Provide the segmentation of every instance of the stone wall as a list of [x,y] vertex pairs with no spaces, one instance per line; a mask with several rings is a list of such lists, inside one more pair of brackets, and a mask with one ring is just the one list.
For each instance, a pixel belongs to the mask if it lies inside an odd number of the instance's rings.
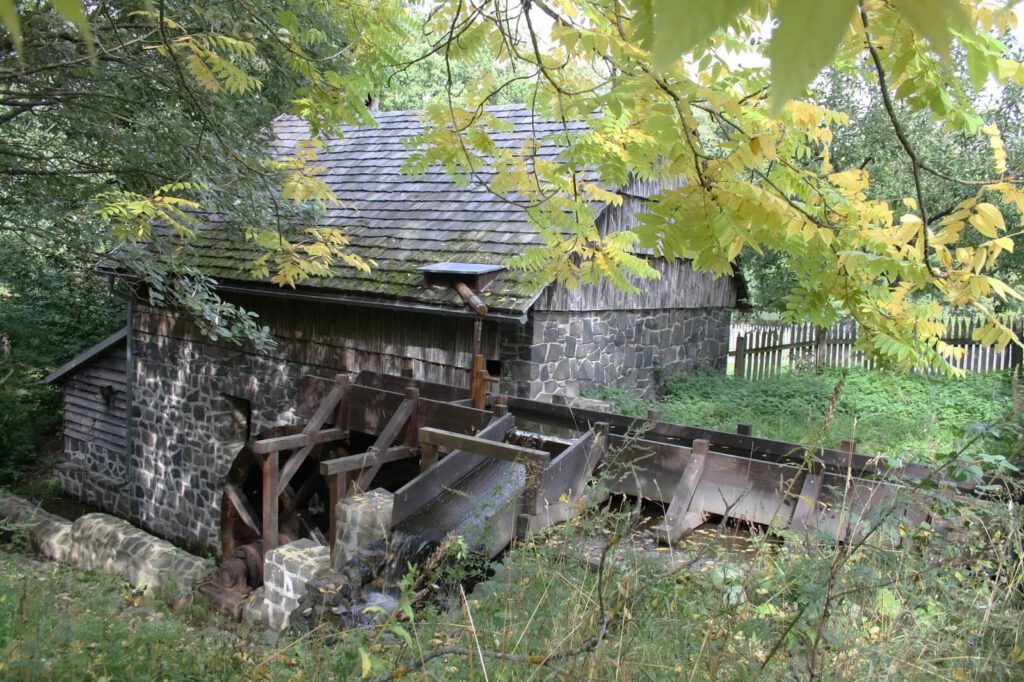
[[122,519],[99,513],[84,514],[73,522],[40,509],[23,498],[0,493],[0,519],[26,530],[33,549],[49,559],[88,570],[120,575],[133,586],[144,587],[148,590],[165,589],[169,597],[190,601],[193,585],[212,571],[213,563],[209,560],[195,556],[137,528]]
[[229,468],[247,440],[274,426],[300,422],[294,411],[299,382],[306,375],[333,376],[339,368],[305,365],[203,342],[169,337],[137,330],[134,341],[133,450],[131,461],[133,520],[163,537],[209,548],[218,548],[222,487]]
[[[399,371],[395,347],[389,338],[377,338],[377,360],[373,360],[365,336],[374,336],[366,328],[351,328],[349,334],[364,348],[354,355],[345,337],[335,337],[332,345],[325,343],[330,333],[342,334],[351,309],[340,306],[332,308],[302,303],[291,304],[285,313],[274,302],[264,311],[252,299],[242,302],[268,317],[260,319],[280,334],[278,348],[269,355],[205,340],[191,325],[167,312],[138,305],[133,332],[133,450],[128,474],[130,485],[123,493],[133,505],[129,518],[158,535],[193,546],[218,549],[222,487],[230,466],[247,441],[272,427],[303,422],[295,410],[300,380],[310,374],[329,378],[340,372],[357,372],[362,369]],[[414,368],[415,377],[432,381],[446,381],[463,368],[438,364],[445,359],[444,345],[465,346],[472,333],[472,324],[454,323],[446,340],[437,339],[434,316],[404,314],[406,328],[403,346],[422,334],[425,348]],[[392,312],[376,310],[382,330],[387,329]],[[312,320],[333,319],[331,331],[319,330]],[[470,362],[468,354],[453,354],[454,362]],[[108,499],[100,508],[110,509],[113,499]]]
[[510,357],[508,373],[502,383],[502,391],[519,396],[548,399],[555,395],[574,397],[584,390],[612,386],[650,395],[660,377],[701,367],[724,372],[727,358],[730,310],[722,308],[697,308],[693,309],[576,312],[564,311],[539,312],[532,314],[530,327],[517,338],[507,340],[502,350]]

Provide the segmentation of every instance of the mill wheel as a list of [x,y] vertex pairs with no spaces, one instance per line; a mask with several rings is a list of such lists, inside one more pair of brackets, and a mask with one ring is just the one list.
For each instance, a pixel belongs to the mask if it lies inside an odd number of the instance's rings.
[[[279,499],[279,545],[304,537],[312,538],[325,545],[329,519],[329,494],[327,481],[319,470],[319,461],[348,454],[343,447],[322,445],[316,447],[299,468],[286,491]],[[262,475],[261,458],[245,447],[237,455],[227,475],[222,495],[221,514],[221,556],[225,559],[232,557],[239,548],[260,543],[262,518]],[[272,428],[258,435],[257,440],[295,434],[303,430],[299,425]],[[284,466],[292,452],[281,452],[279,465]]]

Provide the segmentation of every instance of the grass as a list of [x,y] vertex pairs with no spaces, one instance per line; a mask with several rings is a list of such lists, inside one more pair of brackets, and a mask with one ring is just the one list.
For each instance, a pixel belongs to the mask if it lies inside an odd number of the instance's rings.
[[[595,509],[509,550],[494,575],[464,599],[458,591],[419,608],[411,621],[392,618],[382,627],[330,634],[325,626],[299,637],[286,636],[275,643],[198,607],[172,613],[158,600],[139,601],[118,579],[29,560],[12,551],[0,551],[0,679],[135,679],[379,679],[400,668],[405,679],[499,680],[964,679],[1024,679],[1024,588],[1020,505],[996,496],[982,507],[945,499],[939,490],[902,490],[953,528],[947,537],[926,523],[915,528],[886,524],[863,545],[806,540],[782,530],[754,536],[742,552],[727,548],[714,533],[700,534],[657,554],[681,560],[686,570],[672,570],[630,552],[627,538],[644,521],[642,508]],[[716,376],[673,377],[658,407],[669,421],[732,430],[738,422],[754,423],[756,434],[792,441],[819,440],[830,446],[855,433],[865,450],[897,456],[930,457],[954,447],[968,422],[993,420],[1012,403],[1010,377],[990,374],[956,382],[851,370],[829,429],[818,432],[839,374],[790,375],[756,383]],[[626,409],[640,414],[650,405],[608,393]],[[583,556],[586,546],[607,557],[601,568]],[[443,583],[440,572],[422,583]]]
[[[619,390],[603,390],[597,396],[613,402],[618,410],[642,416],[650,406],[660,409],[664,420],[695,426],[733,432],[739,422],[752,424],[756,436],[837,447],[844,438],[856,437],[859,451],[900,459],[928,461],[951,447],[971,423],[992,421],[1006,412],[1011,404],[1011,376],[1007,373],[971,375],[964,379],[950,379],[867,370],[849,370],[844,374],[834,370],[822,373],[788,373],[758,382],[716,374],[674,375],[666,381],[664,398],[656,403],[640,401]],[[824,413],[835,386],[842,376],[845,380],[835,414],[825,431],[821,432]]]
[[[944,544],[915,533],[905,551],[885,551],[883,543],[845,557],[830,585],[838,547],[781,544],[760,536],[742,553],[696,538],[665,552],[696,568],[676,572],[636,556],[609,541],[637,526],[641,510],[597,511],[511,549],[493,578],[464,600],[457,594],[447,609],[436,604],[418,612],[413,621],[344,634],[328,646],[324,629],[298,638],[284,637],[273,645],[199,608],[173,614],[156,601],[139,602],[116,578],[33,561],[0,550],[0,678],[16,680],[224,680],[375,679],[422,662],[423,670],[403,673],[405,679],[498,680],[588,679],[601,680],[806,679],[812,671],[826,679],[1020,679],[1024,674],[1019,567],[989,537]],[[984,518],[987,532],[1019,543],[1019,513],[1011,519],[1000,512]],[[579,550],[588,544],[605,548],[607,560],[599,571]],[[205,626],[210,622],[241,635],[236,638]]]
[[[434,674],[445,679],[484,679],[480,669],[486,666],[489,679],[585,679],[606,680],[771,679],[1019,679],[1024,676],[1019,566],[995,557],[996,546],[967,542],[979,552],[973,558],[1012,578],[1006,582],[965,566],[964,547],[915,537],[906,551],[883,551],[884,542],[847,555],[846,549],[779,544],[766,538],[755,539],[746,552],[729,551],[714,543],[695,541],[674,550],[689,563],[699,559],[702,569],[674,571],[640,560],[621,547],[610,547],[604,576],[579,556],[581,544],[627,531],[638,519],[629,513],[599,515],[579,525],[563,525],[510,553],[492,588],[481,590],[455,609],[427,616],[413,628],[413,643],[402,655],[413,660],[435,647],[460,650],[429,665]],[[552,667],[537,668],[546,659]],[[832,583],[828,575],[838,565]],[[582,649],[580,655],[560,657]]]
[[[249,657],[241,658],[233,648],[219,639],[200,636],[200,628],[188,622],[187,613],[168,617],[166,610],[152,602],[141,604],[116,577],[74,570],[54,564],[34,562],[16,554],[0,551],[0,679],[44,680],[202,679],[230,679],[243,674]],[[196,620],[205,619],[208,614],[196,613]]]

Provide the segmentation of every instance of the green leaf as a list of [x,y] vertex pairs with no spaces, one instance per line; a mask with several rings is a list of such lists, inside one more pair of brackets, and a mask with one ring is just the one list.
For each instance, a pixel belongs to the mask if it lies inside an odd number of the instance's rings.
[[738,14],[746,10],[753,0],[714,0],[710,2],[683,2],[679,0],[652,0],[653,19],[651,26],[653,48],[652,53],[652,62],[655,69],[662,70],[669,66],[685,52],[690,50],[714,32],[724,26]]
[[411,636],[407,630],[402,626],[396,623],[392,623],[388,628],[392,633],[398,636],[411,648],[414,644]]
[[50,0],[51,4],[63,18],[76,26],[81,33],[84,42],[88,52],[91,57],[95,57],[95,46],[93,42],[88,18],[82,0]]
[[934,50],[943,56],[948,56],[951,39],[950,25],[960,26],[964,24],[965,16],[959,0],[892,0],[891,5],[909,22],[916,32],[928,39]]
[[15,5],[14,0],[0,0],[0,21],[10,34],[16,50],[20,58],[21,56],[23,41],[20,25],[20,20]]
[[807,84],[829,63],[848,28],[856,5],[856,0],[781,0],[778,5],[777,13],[779,25],[774,31],[766,50],[771,63],[772,81],[772,110],[778,112],[786,102],[800,96]]

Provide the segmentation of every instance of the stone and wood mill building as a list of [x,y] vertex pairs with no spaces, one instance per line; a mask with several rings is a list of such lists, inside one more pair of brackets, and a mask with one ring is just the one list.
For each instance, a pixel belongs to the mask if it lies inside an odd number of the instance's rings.
[[[421,131],[418,112],[377,113],[378,127],[347,128],[341,139],[328,140],[316,163],[342,203],[331,208],[321,224],[343,228],[354,252],[378,263],[369,274],[338,267],[334,277],[309,280],[290,290],[254,279],[249,270],[252,248],[209,228],[197,239],[198,266],[217,279],[219,295],[258,314],[277,340],[276,350],[265,354],[202,337],[185,316],[134,299],[126,329],[67,364],[49,378],[66,386],[66,463],[60,475],[68,491],[130,519],[169,539],[205,546],[216,545],[221,488],[226,473],[246,441],[276,426],[295,422],[296,385],[303,376],[369,370],[462,387],[469,385],[473,360],[475,322],[481,321],[480,352],[501,393],[545,400],[606,386],[651,391],[658,374],[726,366],[730,314],[737,300],[737,281],[694,272],[686,262],[653,261],[662,279],[644,283],[642,292],[634,296],[603,284],[570,291],[555,285],[525,288],[523,274],[502,267],[508,257],[541,240],[523,212],[478,184],[457,185],[439,167],[411,177],[400,171],[411,153],[403,140]],[[505,106],[490,110],[514,129],[492,135],[498,144],[519,147],[529,136],[560,132],[563,125],[538,121],[522,106]],[[599,220],[602,230],[628,229],[643,206],[644,183],[636,183],[621,206],[606,206]],[[308,135],[303,122],[284,116],[274,123],[278,150],[287,151]],[[555,157],[559,150],[548,145],[538,153]]]

